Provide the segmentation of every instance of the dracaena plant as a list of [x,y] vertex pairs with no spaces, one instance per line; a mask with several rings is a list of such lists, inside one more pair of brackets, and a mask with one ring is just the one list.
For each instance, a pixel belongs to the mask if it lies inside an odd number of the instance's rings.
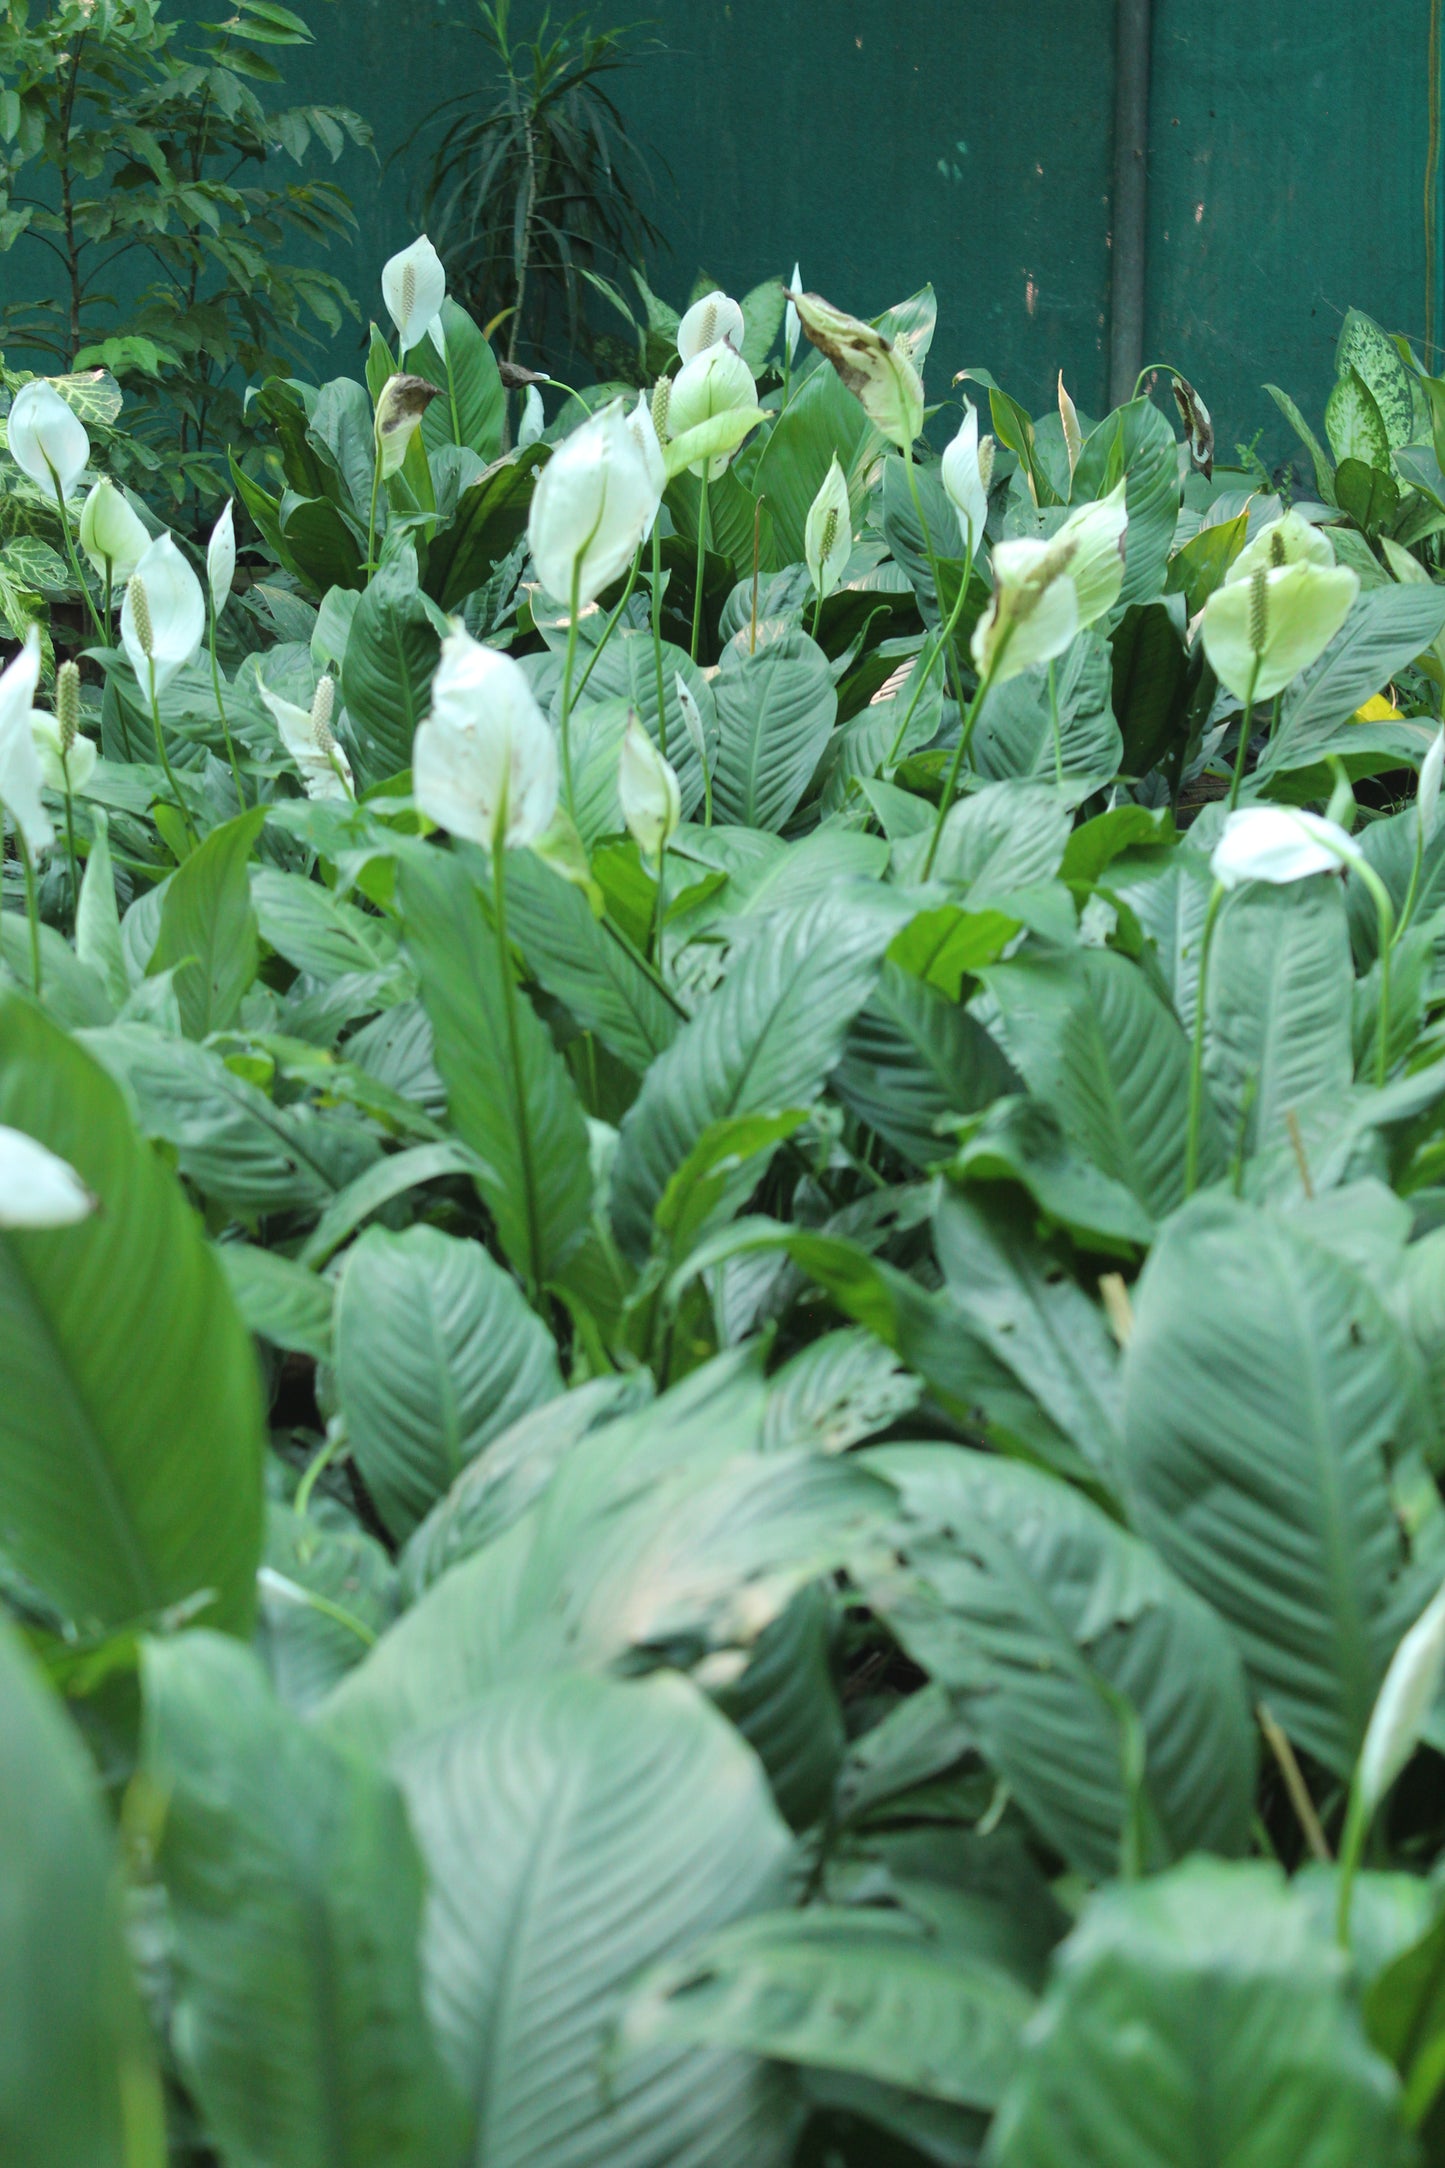
[[[1041,415],[938,355],[931,290],[868,319],[792,277],[651,311],[634,388],[515,385],[422,235],[381,270],[365,380],[265,377],[251,400],[271,443],[196,544],[122,486],[125,409],[71,373],[13,388],[13,498],[52,538],[0,678],[0,1908],[0,1996],[26,2052],[0,2058],[0,2130],[26,2168],[257,2162],[367,2168],[986,2163],[988,2168],[1409,2168],[1432,2157],[1442,2094],[1439,1699],[1445,1663],[1441,1192],[1445,1153],[1445,730],[1426,434],[1391,454],[1420,500],[1385,529],[1325,493],[1288,504],[1214,461],[1206,397],[1170,370],[1096,421],[1060,386]],[[1401,353],[1350,319],[1349,369],[1381,385]]]
[[355,306],[336,275],[291,259],[355,228],[349,200],[335,182],[299,171],[316,151],[334,162],[347,142],[369,145],[369,128],[353,111],[337,106],[286,106],[270,96],[284,81],[273,54],[312,38],[304,17],[269,0],[246,0],[215,25],[178,19],[153,0],[67,0],[38,11],[17,0],[0,13],[0,239],[21,294],[0,310],[0,343],[18,358],[46,357],[61,369],[104,368],[123,381],[131,397],[130,429],[114,448],[121,479],[149,487],[190,511],[218,495],[228,447],[244,447],[249,435],[242,395],[247,379],[300,355],[318,332],[335,333]]

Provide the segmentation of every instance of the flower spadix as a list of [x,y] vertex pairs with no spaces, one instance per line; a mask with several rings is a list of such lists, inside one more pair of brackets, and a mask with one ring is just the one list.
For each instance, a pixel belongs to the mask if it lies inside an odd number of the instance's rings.
[[822,599],[833,593],[843,578],[853,547],[850,502],[846,478],[835,453],[805,522],[805,560],[815,591]]
[[924,387],[905,338],[891,341],[871,325],[832,306],[819,295],[794,292],[790,296],[807,337],[832,364],[847,389],[856,396],[880,433],[902,450],[913,443],[923,425]]
[[1203,611],[1202,636],[1205,653],[1221,684],[1241,701],[1270,700],[1316,660],[1341,628],[1360,589],[1357,575],[1348,568],[1324,565],[1307,558],[1276,567],[1260,562],[1246,578],[1224,584],[1213,592]]
[[458,627],[446,637],[432,687],[430,712],[416,732],[413,751],[413,789],[418,806],[443,829],[488,847],[524,848],[538,842],[551,824],[558,802],[559,772],[556,738],[534,697],[524,671],[509,656],[483,646]]
[[741,305],[718,289],[692,303],[679,322],[676,344],[681,361],[686,364],[708,349],[725,341],[737,349],[741,347],[745,331],[745,321]]
[[384,301],[398,336],[401,355],[420,343],[438,318],[446,296],[446,273],[437,252],[427,236],[422,234],[411,245],[391,257],[383,268],[381,282]]
[[579,605],[585,606],[624,572],[653,523],[661,497],[655,469],[634,435],[621,402],[614,402],[582,424],[558,446],[538,479],[529,517],[528,538],[537,570],[548,593],[560,600],[571,596],[575,575]]
[[90,457],[90,442],[84,425],[48,379],[37,378],[22,386],[13,399],[7,426],[10,455],[29,479],[49,494],[58,489],[67,500],[73,493]]
[[1224,585],[1250,578],[1260,567],[1275,571],[1291,564],[1304,562],[1330,568],[1336,561],[1329,535],[1322,529],[1307,522],[1296,512],[1290,511],[1269,522],[1245,545],[1226,572]]
[[205,635],[206,612],[203,592],[198,578],[167,533],[150,542],[127,586],[121,617],[121,640],[141,689],[161,692],[197,655]]
[[309,710],[283,698],[262,682],[259,686],[261,696],[276,723],[282,742],[299,772],[308,797],[314,800],[346,800],[354,795],[354,777],[347,754],[335,736],[332,726],[335,706],[335,681],[328,673],[318,681]]

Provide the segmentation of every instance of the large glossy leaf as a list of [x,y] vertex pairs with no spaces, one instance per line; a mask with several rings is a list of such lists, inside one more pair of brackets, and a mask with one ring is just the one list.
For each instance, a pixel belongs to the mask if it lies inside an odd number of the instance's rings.
[[[704,800],[704,771],[685,722],[676,683],[681,676],[697,708],[710,758],[715,758],[717,724],[713,681],[693,662],[685,649],[662,642],[662,704],[659,708],[657,653],[650,633],[618,630],[600,653],[586,681],[585,697],[588,703],[619,702],[634,710],[651,739],[665,754],[677,774],[684,817],[692,817]],[[620,825],[616,804],[614,752],[608,782],[611,818],[606,825],[615,832]]]
[[1106,1878],[1130,1857],[1156,1866],[1198,1848],[1242,1852],[1249,1836],[1255,1752],[1241,1669],[1220,1622],[1140,1542],[1069,1486],[1037,1470],[955,1446],[908,1445],[869,1449],[859,1457],[899,1487],[902,1503],[895,1563],[864,1566],[864,1592],[917,1662],[960,1701],[982,1751],[1041,1835],[1085,1875]]
[[96,1213],[72,1227],[0,1234],[0,1544],[12,1568],[65,1620],[118,1626],[204,1596],[206,1621],[245,1631],[253,1610],[253,1579],[261,1538],[261,1408],[253,1350],[221,1271],[174,1176],[137,1136],[117,1087],[94,1061],[21,997],[0,995],[0,1122],[33,1136],[72,1165],[99,1200]]
[[[946,816],[931,870],[933,878],[961,891],[964,909],[977,912],[993,907],[1006,908],[1010,892],[1044,883],[1057,874],[1071,829],[1069,802],[1050,784],[991,783],[959,801]],[[923,833],[895,847],[893,865],[900,880],[920,880],[931,848],[931,833]]]
[[1127,530],[1121,606],[1151,602],[1161,591],[1179,509],[1178,449],[1173,429],[1163,413],[1147,399],[1137,399],[1111,412],[1087,438],[1075,467],[1071,501],[1076,505],[1107,496],[1122,478],[1126,483]]
[[[1001,1008],[1005,1049],[1035,1094],[1054,1110],[1069,1140],[1106,1174],[1125,1185],[1155,1217],[1163,1217],[1183,1199],[1187,1132],[1189,1046],[1177,1017],[1167,1009],[1140,968],[1113,950],[1087,949],[1070,956],[1025,958],[989,969],[984,975]],[[1201,1130],[1200,1174],[1207,1181],[1224,1166],[1224,1146],[1212,1105],[1206,1103]]]
[[1343,895],[1336,879],[1316,879],[1284,888],[1253,883],[1232,895],[1218,922],[1211,955],[1206,1017],[1205,1070],[1225,1135],[1233,1145],[1292,1159],[1289,1118],[1306,1121],[1316,1106],[1341,1103],[1354,1078],[1351,1023],[1352,969]]
[[501,1690],[400,1757],[397,1767],[430,1879],[424,1949],[428,2004],[452,2069],[471,2099],[477,2127],[468,2160],[484,2168],[662,2168],[728,2168],[786,2162],[794,2133],[786,2093],[766,2064],[750,2056],[666,2045],[619,2064],[613,2038],[626,1993],[642,1968],[679,1954],[700,1936],[780,1899],[790,1844],[751,1753],[687,1683],[674,1677],[630,1685],[569,1675]]
[[447,1087],[451,1116],[458,1136],[478,1154],[486,1170],[476,1176],[508,1256],[535,1289],[556,1277],[585,1231],[592,1202],[587,1133],[579,1100],[561,1056],[498,953],[497,937],[463,861],[439,849],[408,852],[400,870],[404,931],[435,1037],[436,1061]]
[[893,927],[892,916],[864,892],[843,892],[773,921],[736,956],[727,977],[649,1070],[639,1097],[623,1122],[613,1181],[613,1217],[620,1241],[633,1253],[646,1254],[653,1213],[670,1179],[708,1128],[726,1118],[806,1105],[816,1098],[842,1051],[849,1024],[868,998]]
[[[992,694],[981,712],[974,743],[976,766],[987,779],[1078,777],[1107,780],[1119,772],[1124,744],[1112,709],[1112,655],[1101,635],[1088,631],[1078,637],[1053,668],[1052,686],[1048,668],[1034,668],[1008,680]],[[1058,741],[1053,724],[1057,710]]]
[[713,783],[716,814],[722,820],[772,832],[780,831],[804,793],[832,733],[838,702],[825,655],[801,629],[795,627],[760,645],[754,655],[730,646],[712,686],[718,716],[718,741]]
[[780,563],[803,562],[807,514],[836,455],[846,475],[860,467],[869,448],[878,441],[858,401],[844,388],[835,371],[825,365],[812,371],[770,433],[754,474],[754,491],[768,500]]
[[0,2056],[0,2159],[23,2168],[162,2168],[166,2157],[160,2090],[124,1944],[119,1865],[83,1749],[55,1700],[8,1627],[0,1623],[0,1859],[0,2007],[4,2020],[4,2049]]
[[453,517],[427,548],[426,589],[446,610],[457,610],[469,594],[484,584],[495,566],[506,557],[525,531],[537,472],[549,456],[549,447],[541,442],[506,456],[460,493]]
[[933,987],[886,961],[876,990],[849,1030],[845,1054],[834,1076],[834,1088],[843,1101],[913,1165],[924,1169],[950,1157],[953,1142],[939,1130],[949,1117],[978,1112],[1018,1082],[1000,1050],[973,1016]]
[[991,2168],[1246,2168],[1401,2168],[1414,2157],[1397,2112],[1394,2074],[1369,2048],[1347,1988],[1344,1961],[1273,1867],[1196,1862],[1163,1877],[1096,1898],[1061,1955],[1057,1980],[1028,2036],[1029,2052],[995,2122],[988,2153]]
[[419,592],[415,552],[408,549],[389,561],[372,579],[355,611],[342,668],[341,694],[351,726],[353,760],[360,786],[370,786],[410,767],[415,730],[427,712],[429,692],[440,649],[440,638]]
[[398,1541],[404,1539],[449,1487],[461,1468],[511,1423],[563,1389],[552,1337],[527,1304],[515,1282],[481,1245],[417,1225],[400,1234],[372,1227],[347,1254],[336,1311],[336,1386],[356,1462],[387,1528]]
[[254,1656],[214,1635],[197,1633],[145,1645],[145,1772],[163,1809],[156,1859],[174,1937],[176,2029],[185,2076],[227,2161],[250,2168],[427,2168],[457,2158],[466,2125],[462,2104],[449,2084],[423,2008],[419,1947],[423,1901],[423,1872],[396,1787],[376,1768],[344,1759],[274,1699]]
[[1359,596],[1344,625],[1313,666],[1284,695],[1279,732],[1273,738],[1259,770],[1261,777],[1316,761],[1337,730],[1368,700],[1430,645],[1445,625],[1445,591],[1435,586],[1387,586]]
[[443,396],[432,402],[421,422],[423,439],[428,444],[460,443],[487,461],[497,458],[505,426],[506,395],[491,345],[463,307],[448,296],[440,310],[445,352],[440,356],[430,334],[407,357],[407,369],[423,375],[441,387]]
[[1349,1772],[1410,1599],[1405,1541],[1391,1495],[1390,1463],[1421,1436],[1425,1417],[1417,1368],[1402,1334],[1358,1272],[1276,1216],[1222,1198],[1199,1199],[1166,1230],[1136,1290],[1133,1333],[1126,1356],[1123,1467],[1136,1523],[1165,1559],[1228,1620],[1259,1694],[1299,1746],[1342,1776]]
[[264,809],[256,808],[214,830],[166,884],[158,935],[147,969],[152,976],[171,970],[185,1035],[197,1041],[233,1022],[241,1000],[255,976],[259,957],[257,920],[249,884],[248,861],[265,819]]
[[624,2053],[659,2042],[729,2047],[809,2066],[855,2073],[926,2095],[973,2107],[994,2108],[1020,2061],[1020,2033],[1033,2008],[1032,1998],[1004,1969],[898,1913],[822,1907],[741,1921],[646,1979],[629,2009],[623,2035]]

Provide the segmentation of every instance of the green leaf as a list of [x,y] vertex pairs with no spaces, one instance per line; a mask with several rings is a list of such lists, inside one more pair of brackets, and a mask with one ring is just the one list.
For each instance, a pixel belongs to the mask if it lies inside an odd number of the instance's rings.
[[1070,1149],[1055,1115],[1043,1105],[1022,1095],[999,1098],[983,1116],[966,1127],[947,1171],[955,1182],[991,1185],[1005,1180],[1021,1184],[1045,1218],[1064,1228],[1086,1248],[1129,1251],[1147,1245],[1153,1236],[1153,1220],[1129,1190]]
[[440,638],[419,592],[415,554],[409,547],[382,567],[364,593],[356,609],[341,674],[341,695],[350,721],[359,786],[367,787],[410,767],[415,729],[427,712],[431,681],[440,651]]
[[490,463],[501,452],[505,421],[506,396],[493,349],[465,309],[448,296],[441,310],[446,355],[440,357],[429,335],[406,356],[407,368],[441,387],[444,396],[432,402],[422,421],[422,439],[428,447],[449,443],[460,443]]
[[[550,455],[550,447],[540,442],[506,456],[460,493],[452,519],[427,546],[426,589],[446,611],[459,609],[466,597],[485,584],[494,567],[503,560],[525,532],[537,473]],[[433,411],[443,403],[433,401]]]
[[248,867],[250,855],[265,820],[265,808],[257,807],[213,830],[197,850],[187,857],[166,885],[158,936],[146,971],[152,977],[174,969],[176,994],[186,1037],[199,1040],[231,1024],[255,976],[259,958],[257,917],[252,904]]
[[314,1503],[322,1521],[273,1502],[268,1508],[265,1559],[258,1577],[258,1618],[255,1644],[279,1697],[298,1714],[309,1715],[349,1671],[359,1665],[395,1617],[398,1574],[381,1544],[349,1523],[334,1500]]
[[455,1723],[406,1749],[397,1767],[432,1888],[422,1948],[429,1998],[450,2066],[470,2097],[477,2122],[472,2158],[504,2168],[671,2168],[680,2161],[716,2168],[740,2161],[777,2168],[790,2157],[794,2128],[787,2092],[764,2060],[664,2045],[619,2066],[612,2037],[628,1991],[641,1969],[679,1954],[701,1936],[780,1899],[791,1845],[748,1748],[685,1682],[674,1677],[630,1685],[566,1675],[493,1693]]
[[960,1447],[921,1444],[867,1449],[857,1458],[899,1486],[902,1503],[892,1566],[863,1561],[858,1572],[869,1604],[885,1619],[909,1655],[954,1696],[989,1762],[1043,1839],[1082,1873],[1098,1880],[1133,1865],[1156,1867],[1198,1848],[1242,1853],[1249,1839],[1256,1757],[1241,1667],[1217,1618],[1141,1543],[1071,1487],[1036,1469]]
[[639,1077],[675,1037],[685,1018],[681,1007],[610,922],[595,917],[582,890],[530,853],[514,853],[508,864],[506,897],[510,932],[538,983],[569,1009],[581,1028],[592,1032]]
[[331,1284],[279,1252],[235,1241],[218,1244],[216,1252],[239,1312],[249,1331],[280,1349],[310,1355],[319,1361],[330,1360],[334,1290]]
[[772,832],[781,830],[804,794],[831,735],[837,713],[837,698],[825,655],[801,629],[794,626],[750,655],[730,645],[712,685],[718,720],[718,739],[713,781],[715,810],[720,820]]
[[1371,2043],[1391,2060],[1403,2079],[1405,2117],[1414,2128],[1423,2120],[1445,2084],[1445,1919],[1437,1919],[1420,1938],[1396,1956],[1368,1986],[1363,2010]]
[[862,409],[830,367],[818,367],[808,376],[776,423],[758,461],[753,480],[754,492],[768,501],[780,563],[804,562],[806,518],[835,454],[850,482],[850,496],[861,498],[864,468],[878,441]]
[[1198,1199],[1166,1229],[1135,1292],[1134,1328],[1126,1355],[1123,1467],[1135,1523],[1182,1577],[1229,1621],[1259,1694],[1299,1747],[1343,1777],[1351,1771],[1384,1671],[1410,1613],[1405,1540],[1391,1492],[1390,1465],[1422,1433],[1422,1389],[1403,1336],[1360,1275],[1276,1216],[1221,1198]]
[[463,862],[439,848],[408,851],[400,866],[403,928],[434,1034],[437,1065],[446,1084],[452,1121],[460,1139],[479,1155],[478,1183],[509,1259],[535,1290],[557,1279],[587,1228],[592,1208],[588,1137],[580,1103],[562,1057],[498,953],[497,938]]
[[973,1016],[933,987],[885,960],[876,992],[854,1020],[832,1086],[845,1104],[916,1168],[930,1168],[949,1158],[954,1146],[944,1133],[949,1117],[976,1113],[1018,1082],[997,1045]]
[[120,1008],[128,997],[131,988],[123,953],[106,814],[98,808],[92,809],[92,838],[82,882],[75,934],[77,959],[98,972],[112,1001]]
[[1295,401],[1275,385],[1266,383],[1264,388],[1294,430],[1310,456],[1313,465],[1318,495],[1327,504],[1335,504],[1334,471],[1328,455],[1307,422]]
[[612,1202],[617,1239],[633,1255],[647,1255],[654,1213],[669,1181],[706,1130],[724,1118],[809,1105],[842,1053],[848,1027],[872,991],[894,920],[864,892],[857,897],[840,890],[837,895],[776,918],[737,953],[726,978],[648,1071],[639,1097],[623,1121],[613,1177]]
[[1393,2074],[1369,2048],[1347,1988],[1344,1958],[1313,1926],[1308,1909],[1272,1867],[1197,1861],[1164,1877],[1096,1897],[1059,1957],[1057,1975],[1030,2036],[1030,2052],[994,2123],[989,2156],[994,2168],[1072,2168],[1095,2161],[1123,2168],[1362,2168],[1404,2168],[1414,2157],[1399,2118]]
[[[1054,666],[1022,672],[995,690],[981,712],[974,750],[978,771],[988,779],[1078,777],[1107,781],[1119,771],[1124,744],[1111,706],[1112,658],[1108,643],[1095,632],[1081,634]],[[1057,764],[1054,725],[1055,700],[1059,723]]]
[[[1069,957],[1026,958],[989,968],[983,975],[1000,1006],[1005,1049],[1036,1097],[1053,1109],[1069,1141],[1106,1175],[1126,1186],[1153,1217],[1161,1220],[1184,1199],[1189,1047],[1177,1018],[1161,1002],[1142,970],[1114,950],[1088,949]],[[1206,1181],[1222,1168],[1225,1154],[1213,1108],[1205,1105],[1199,1170]]]
[[1260,778],[1319,760],[1325,750],[1349,751],[1349,734],[1339,743],[1340,727],[1350,723],[1356,710],[1427,649],[1445,628],[1445,587],[1386,587],[1360,595],[1341,629],[1315,664],[1288,689],[1282,704],[1280,727],[1257,771]]
[[337,1300],[335,1381],[355,1460],[389,1532],[399,1541],[408,1536],[470,1460],[515,1420],[563,1390],[551,1335],[528,1306],[514,1281],[477,1242],[459,1240],[423,1225],[399,1234],[372,1227],[348,1254]]
[[814,1907],[741,1921],[644,1980],[628,2010],[622,2036],[624,2055],[663,2043],[732,2048],[811,2067],[855,2073],[928,2097],[993,2109],[1020,2063],[1020,2035],[1033,2007],[1032,1998],[1006,1971],[956,1943],[930,1934],[905,1915],[878,1910]]
[[250,1622],[261,1535],[261,1409],[253,1350],[215,1260],[175,1178],[137,1136],[116,1086],[91,1058],[21,997],[0,994],[0,1122],[31,1135],[71,1164],[100,1201],[96,1213],[72,1227],[0,1235],[0,1370],[7,1382],[0,1413],[0,1526],[8,1562],[64,1619],[120,1627],[205,1596],[207,1621],[245,1632]]
[[[944,822],[932,868],[932,878],[963,891],[960,901],[966,910],[977,913],[993,907],[1006,908],[1012,892],[1041,885],[1057,874],[1072,826],[1068,801],[1051,783],[1027,784],[987,783],[952,806]],[[903,882],[921,879],[932,837],[925,833],[895,846],[893,861],[895,874]]]
[[1121,479],[1126,482],[1125,570],[1118,608],[1151,602],[1162,592],[1170,550],[1173,545],[1180,502],[1178,446],[1170,421],[1147,399],[1140,398],[1116,409],[1095,428],[1085,442],[1075,468],[1070,502],[1076,507],[1108,496]]
[[[618,630],[600,653],[587,679],[586,696],[588,703],[618,702],[635,711],[653,743],[663,751],[677,773],[684,819],[693,817],[704,798],[704,773],[684,720],[675,683],[680,674],[698,709],[705,741],[713,758],[717,733],[714,682],[704,675],[684,649],[662,642],[663,716],[666,737],[659,725],[657,656],[650,633]],[[615,833],[618,823],[616,804],[616,752],[610,757],[607,783],[610,819],[607,827]]]
[[6,1744],[0,1786],[0,1846],[6,1869],[0,1889],[0,2003],[6,2011],[6,2053],[0,2065],[0,2130],[8,2159],[29,2168],[162,2168],[166,2158],[162,2097],[125,1947],[119,1865],[83,1746],[9,1627],[0,1623],[0,1731]]
[[378,1769],[344,1759],[274,1699],[252,1654],[207,1633],[147,1643],[144,1654],[145,1774],[165,1805],[155,1865],[167,1895],[176,1973],[176,2034],[185,2075],[226,2158],[240,2168],[425,2168],[456,2157],[465,2126],[460,2103],[448,2084],[424,2011],[418,1949],[424,1892],[422,1868],[396,1788]]
[[1112,638],[1114,662],[1112,706],[1123,736],[1122,771],[1139,777],[1155,766],[1188,729],[1183,704],[1191,667],[1170,609],[1157,601],[1128,608]]
[[1388,473],[1391,463],[1391,443],[1380,410],[1368,385],[1356,369],[1346,364],[1340,370],[1325,409],[1325,430],[1337,465],[1353,460]]
[[1367,387],[1382,419],[1392,451],[1413,443],[1417,435],[1410,377],[1392,339],[1372,319],[1356,308],[1347,309],[1335,351],[1338,375],[1352,368]]

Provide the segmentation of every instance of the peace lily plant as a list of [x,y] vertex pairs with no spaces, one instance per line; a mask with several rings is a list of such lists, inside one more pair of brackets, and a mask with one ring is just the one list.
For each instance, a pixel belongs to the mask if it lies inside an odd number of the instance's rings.
[[1445,1405],[1439,1363],[1445,1151],[1445,620],[1442,390],[1411,349],[1352,311],[1306,489],[1227,466],[1201,393],[1164,363],[1103,417],[1072,368],[1034,412],[946,351],[929,288],[866,318],[791,280],[657,295],[605,385],[499,361],[422,236],[384,266],[363,371],[250,388],[273,449],[230,462],[232,500],[194,536],[118,485],[126,408],[104,372],[5,382],[0,974],[0,2005],[26,2011],[27,2055],[0,2058],[0,2130],[25,2168],[332,2162],[355,2168],[983,2163],[1422,2168],[1439,2133]]

